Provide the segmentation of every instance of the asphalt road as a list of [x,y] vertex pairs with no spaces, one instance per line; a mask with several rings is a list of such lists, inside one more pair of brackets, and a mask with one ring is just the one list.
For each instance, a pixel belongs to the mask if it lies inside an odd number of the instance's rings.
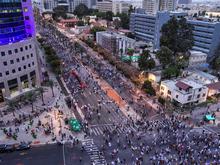
[[[87,165],[90,160],[87,154],[86,153],[82,153],[80,149],[80,144],[77,146],[73,146],[66,144],[63,146],[59,146],[56,144],[52,144],[54,145],[47,145],[34,147],[29,150],[23,151],[17,151],[10,153],[8,153],[0,154],[0,158],[2,159],[1,165],[49,165],[78,165]],[[82,158],[82,162],[80,162],[80,157]]]

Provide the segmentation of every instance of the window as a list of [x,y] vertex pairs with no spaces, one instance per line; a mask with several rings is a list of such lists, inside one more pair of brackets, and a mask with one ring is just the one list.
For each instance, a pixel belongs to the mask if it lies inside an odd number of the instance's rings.
[[25,20],[29,20],[29,16],[25,16]]
[[33,57],[33,54],[31,52],[31,57]]
[[20,51],[23,52],[23,47],[20,47]]
[[20,68],[19,66],[18,71],[21,71],[21,67]]
[[171,91],[169,90],[168,89],[168,94],[171,95]]
[[27,55],[27,59],[29,59],[29,55]]
[[22,61],[26,60],[25,59],[24,55],[22,58]]
[[178,95],[176,95],[176,98],[178,98]]
[[12,71],[12,73],[15,73],[16,72],[14,68]]
[[188,96],[188,99],[186,100],[190,101],[192,99],[192,95]]
[[202,89],[203,88],[199,88],[199,93]]
[[204,97],[207,95],[204,93],[203,96]]
[[9,49],[8,54],[11,55],[12,53],[11,49],[10,51]]
[[32,62],[33,67],[34,66],[34,62]]
[[164,90],[164,88],[165,87],[161,86],[161,90]]
[[4,66],[7,66],[7,61],[5,61],[3,62]]
[[24,65],[23,68],[26,69],[26,65]]
[[1,52],[1,56],[5,56],[5,52]]
[[28,8],[26,6],[24,9],[24,12],[28,12]]
[[28,50],[28,46],[25,46],[25,50]]
[[199,95],[198,93],[197,98],[200,98],[200,94]]
[[0,77],[2,77],[2,73],[0,73]]
[[18,62],[20,62],[20,59],[18,58],[15,60]]
[[14,64],[14,61],[12,60],[10,60],[10,64]]
[[8,75],[9,75],[9,71],[6,71],[5,74]]
[[30,50],[32,47],[32,45],[29,45]]
[[31,67],[31,64],[28,64],[28,67]]
[[18,49],[15,49],[14,52],[17,53],[18,53]]

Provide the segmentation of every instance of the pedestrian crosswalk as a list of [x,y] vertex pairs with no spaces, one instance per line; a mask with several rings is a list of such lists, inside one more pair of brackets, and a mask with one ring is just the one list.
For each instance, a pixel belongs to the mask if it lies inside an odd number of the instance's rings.
[[106,124],[102,125],[94,125],[90,127],[90,133],[93,135],[100,136],[98,135],[102,135],[105,133],[103,132],[107,130],[111,132],[115,130],[117,134],[118,133],[121,134],[125,133],[129,130],[134,130],[134,128],[130,126],[127,126],[119,127],[115,129],[115,126],[112,124]]
[[97,146],[94,143],[93,139],[86,139],[82,141],[82,144],[85,150],[88,154],[89,155],[92,162],[96,165],[107,165],[107,163],[104,157],[104,155],[100,154],[100,153]]

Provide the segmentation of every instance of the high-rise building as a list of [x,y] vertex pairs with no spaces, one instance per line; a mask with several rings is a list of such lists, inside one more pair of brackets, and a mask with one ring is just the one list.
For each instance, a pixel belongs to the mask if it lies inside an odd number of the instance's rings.
[[31,0],[1,0],[0,3],[0,102],[4,102],[5,98],[9,99],[17,96],[23,93],[32,89],[36,86],[40,86],[40,79],[39,72],[38,63],[35,45],[35,28]]
[[113,11],[112,10],[112,6],[113,8],[112,4],[113,6],[112,1],[113,0],[99,0],[101,1],[97,1],[96,4],[96,8],[101,12]]
[[143,0],[143,9],[147,10],[145,11],[151,13],[156,13],[158,11],[174,11],[176,6],[176,0]]
[[[179,17],[184,17],[188,14],[180,12],[174,12],[160,11],[155,14],[150,13],[146,13],[143,11],[138,11],[137,9],[136,13],[131,13],[130,20],[130,30],[135,34],[136,38],[142,40],[146,42],[151,42],[156,50],[160,48],[160,44],[161,28],[172,16]],[[194,44],[192,48],[192,50],[200,51],[207,54],[208,56],[208,61],[210,61],[215,56],[213,56],[217,47],[220,43],[220,23],[218,22],[211,22],[199,20],[191,20],[187,19],[187,22],[193,26],[193,34]]]

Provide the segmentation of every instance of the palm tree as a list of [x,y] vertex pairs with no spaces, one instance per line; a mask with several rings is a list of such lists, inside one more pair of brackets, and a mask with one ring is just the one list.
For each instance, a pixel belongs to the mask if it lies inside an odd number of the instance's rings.
[[9,110],[14,111],[16,107],[17,103],[15,100],[9,100],[8,99],[7,104],[9,108]]
[[43,94],[45,91],[43,87],[40,87],[36,90],[40,93],[42,101],[42,105],[45,105],[44,99],[44,95]]
[[54,96],[54,89],[53,91],[54,84],[53,80],[50,79],[48,82],[49,87],[50,86],[52,92],[53,98]]
[[36,96],[34,92],[35,91],[31,91],[27,93],[26,94],[25,96],[28,101],[29,102],[30,102],[32,109],[32,113],[34,110],[33,102],[36,100]]

